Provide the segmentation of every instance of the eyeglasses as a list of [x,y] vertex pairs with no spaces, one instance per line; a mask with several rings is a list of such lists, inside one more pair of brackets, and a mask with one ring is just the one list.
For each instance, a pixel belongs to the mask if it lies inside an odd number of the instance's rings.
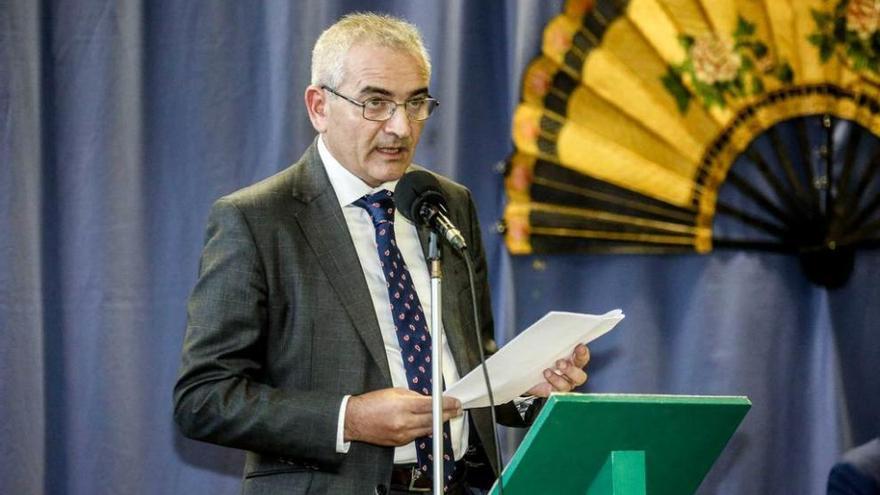
[[337,92],[333,89],[323,84],[321,88],[353,104],[362,108],[362,113],[364,118],[371,121],[386,121],[392,118],[398,106],[403,106],[407,116],[411,121],[425,121],[439,104],[436,99],[428,97],[417,97],[407,100],[402,103],[398,103],[392,100],[376,97],[360,102]]

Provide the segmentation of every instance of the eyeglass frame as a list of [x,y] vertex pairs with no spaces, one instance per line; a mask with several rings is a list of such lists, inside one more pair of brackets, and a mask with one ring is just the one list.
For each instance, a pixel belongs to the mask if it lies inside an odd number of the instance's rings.
[[[328,91],[332,94],[345,100],[352,104],[361,108],[362,112],[362,117],[366,120],[374,122],[385,122],[391,119],[399,106],[404,106],[404,112],[408,119],[415,122],[423,122],[428,119],[436,108],[440,106],[440,102],[436,99],[430,96],[424,97],[420,96],[408,99],[401,103],[395,101],[387,98],[373,97],[369,98],[362,103],[350,97],[343,95],[326,85],[321,85],[320,88]],[[366,116],[366,107],[367,101],[378,100],[391,103],[395,105],[386,119],[371,119]],[[426,101],[429,106],[428,115],[423,119],[414,119],[406,109],[407,102],[418,101]]]

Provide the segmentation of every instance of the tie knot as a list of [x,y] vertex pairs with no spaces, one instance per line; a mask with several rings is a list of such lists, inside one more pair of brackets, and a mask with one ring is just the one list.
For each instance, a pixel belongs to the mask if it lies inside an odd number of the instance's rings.
[[382,190],[372,194],[363,196],[353,203],[355,205],[365,209],[370,215],[374,224],[378,226],[379,224],[387,222],[393,222],[395,206],[394,207],[393,192],[386,190]]

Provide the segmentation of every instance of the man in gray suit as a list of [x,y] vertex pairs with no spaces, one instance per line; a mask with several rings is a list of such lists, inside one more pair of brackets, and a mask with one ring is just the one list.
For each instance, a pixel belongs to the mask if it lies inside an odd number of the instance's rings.
[[[246,494],[363,493],[421,493],[431,488],[422,448],[431,430],[431,400],[418,385],[410,342],[401,322],[430,321],[431,311],[441,310],[445,381],[453,382],[479,364],[467,272],[462,257],[448,249],[445,254],[442,308],[430,308],[425,252],[427,233],[387,207],[389,218],[377,219],[374,209],[408,170],[424,123],[438,103],[429,95],[430,63],[417,29],[398,19],[369,13],[344,17],[321,35],[313,51],[312,80],[305,92],[305,103],[318,136],[297,163],[276,175],[216,201],[210,215],[198,282],[191,295],[180,376],[174,391],[175,419],[186,436],[248,451],[242,488]],[[480,460],[496,475],[494,429],[488,409],[463,410],[457,399],[443,399],[446,453],[450,448],[448,493],[468,493]],[[485,340],[491,339],[492,323],[485,260],[474,205],[466,188],[437,176],[449,204],[449,216],[462,231],[475,260],[477,301]],[[568,391],[585,382],[588,350],[582,345],[544,374],[547,380],[527,392],[544,398],[552,391]],[[498,405],[499,421],[525,427],[540,401]],[[382,258],[384,249],[406,261],[395,276]],[[399,302],[391,280],[413,304]],[[380,244],[390,230],[391,244]],[[429,334],[418,337],[430,347]]]

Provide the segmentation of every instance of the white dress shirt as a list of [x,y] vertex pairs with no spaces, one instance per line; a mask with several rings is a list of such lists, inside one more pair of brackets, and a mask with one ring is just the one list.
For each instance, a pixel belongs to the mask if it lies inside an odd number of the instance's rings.
[[[383,272],[380,266],[373,222],[366,210],[352,203],[363,196],[385,189],[393,191],[398,181],[383,183],[374,189],[345,168],[332,156],[320,137],[318,141],[318,151],[342,210],[367,282],[382,336],[394,387],[409,388],[395,326],[390,309],[390,301]],[[430,326],[432,310],[430,296],[430,280],[427,263],[414,224],[395,210],[394,227],[397,244],[407,265],[426,319]],[[462,459],[468,444],[467,412],[465,414],[450,421],[450,431],[455,460]],[[447,341],[444,335],[442,361],[445,384],[455,383],[460,378]],[[346,396],[340,406],[336,447],[337,452],[344,453],[348,451],[351,442],[344,442],[344,418],[347,402],[350,396]],[[394,464],[413,463],[417,461],[415,443],[411,443],[394,449]]]

